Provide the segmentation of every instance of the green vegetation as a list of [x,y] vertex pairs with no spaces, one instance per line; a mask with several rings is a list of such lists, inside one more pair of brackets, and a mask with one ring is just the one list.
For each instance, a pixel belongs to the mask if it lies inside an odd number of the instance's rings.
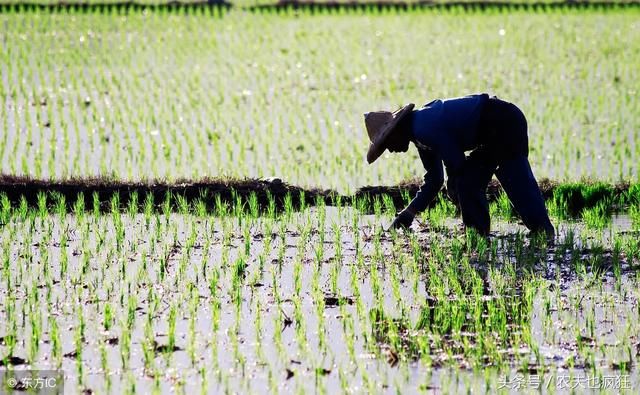
[[74,176],[111,175],[118,179],[199,179],[206,176],[258,177],[277,176],[295,185],[332,188],[345,192],[363,185],[395,184],[424,173],[414,149],[409,157],[388,155],[381,163],[369,167],[364,159],[367,141],[361,114],[370,110],[395,107],[409,100],[420,105],[434,98],[487,90],[520,105],[529,119],[531,160],[536,176],[562,181],[585,177],[604,181],[637,180],[639,158],[637,86],[640,33],[637,10],[597,11],[498,12],[470,13],[454,10],[345,12],[335,15],[325,12],[246,13],[233,10],[220,19],[209,9],[122,14],[108,9],[103,13],[64,12],[58,13],[11,12],[0,14],[0,35],[4,36],[0,76],[0,172],[58,179]]
[[[101,192],[87,188],[74,195],[42,188],[33,193],[0,192],[0,369],[63,369],[67,391],[103,393],[333,393],[498,392],[506,379],[516,373],[538,375],[542,382],[568,371],[582,378],[628,373],[633,391],[640,387],[635,371],[640,328],[640,258],[639,109],[637,94],[640,30],[638,9],[554,9],[466,12],[461,8],[401,11],[397,9],[285,11],[194,8],[137,11],[106,7],[42,12],[6,6],[0,16],[0,173],[56,180],[93,176],[113,180],[187,180],[278,177],[294,185],[335,189],[343,194],[314,193],[312,189],[267,189],[268,181],[251,190],[222,187],[189,195],[177,187],[161,194],[142,189]],[[420,215],[410,231],[387,231],[394,214],[412,198],[405,188],[389,188],[390,194],[351,194],[364,185],[393,185],[424,173],[416,154],[384,157],[383,164],[365,165],[367,139],[361,114],[367,111],[478,91],[489,91],[521,106],[529,119],[531,160],[536,176],[560,181],[547,200],[558,234],[554,241],[526,233],[504,192],[496,192],[490,206],[494,233],[488,238],[460,228],[455,205],[440,195],[432,209]]]
[[[304,6],[313,3],[321,4],[326,3],[336,3],[345,5],[353,2],[349,0],[312,0],[283,1],[273,0],[218,0],[216,1],[211,1],[209,5],[221,3],[226,3],[236,7],[250,9],[254,6],[266,6],[283,5],[280,3],[298,3]],[[71,6],[81,4],[95,5],[98,10],[101,5],[107,5],[115,3],[127,3],[127,1],[119,0],[70,0],[66,1],[54,0],[35,0],[27,2],[19,0],[1,0],[0,5],[8,6],[13,5],[18,7],[25,4],[51,5],[60,4]],[[474,0],[463,0],[459,1],[445,0],[438,0],[431,2],[435,5],[446,5],[450,3],[482,3],[489,4],[494,3],[535,4],[562,4],[563,0],[509,0],[505,1],[491,0],[482,1]],[[129,3],[150,6],[176,5],[176,3],[181,3],[186,5],[201,4],[207,5],[207,1],[203,0],[181,0],[174,2],[167,0],[134,0]],[[362,4],[365,11],[367,3],[379,3],[391,5],[414,4],[420,4],[421,0],[361,0],[357,2]],[[616,0],[613,4],[623,5],[633,3],[633,0]],[[603,0],[586,0],[585,3],[603,3]],[[565,0],[564,3],[570,3]]]
[[[457,383],[450,376],[440,376],[434,383],[440,387],[465,391],[479,384],[494,390],[509,372],[554,372],[560,368],[577,367],[585,375],[604,375],[613,365],[627,371],[638,327],[638,279],[634,273],[640,262],[640,245],[636,234],[620,230],[609,220],[603,222],[599,204],[582,212],[588,230],[582,231],[568,223],[557,223],[560,234],[554,245],[543,239],[525,237],[520,226],[506,225],[508,230],[486,240],[472,231],[462,233],[448,219],[456,212],[449,202],[442,200],[410,233],[381,231],[380,223],[389,222],[396,208],[389,197],[373,200],[374,214],[363,214],[350,207],[327,207],[319,199],[313,207],[295,213],[291,205],[278,215],[257,215],[255,205],[219,202],[218,209],[203,212],[200,203],[182,204],[179,197],[169,197],[162,204],[181,212],[137,212],[111,198],[111,211],[97,214],[79,203],[67,208],[61,196],[40,195],[36,206],[10,202],[0,193],[1,294],[2,306],[0,357],[5,365],[23,359],[39,367],[56,366],[72,374],[65,386],[107,393],[121,387],[124,393],[161,390],[167,382],[186,390],[194,388],[256,391],[260,389],[331,392],[356,386],[374,390],[384,382],[401,392],[417,388],[413,375],[430,376],[445,368],[469,378]],[[497,199],[494,211],[506,218],[504,199]],[[637,206],[630,207],[630,217],[637,218]],[[138,196],[138,202],[149,201],[147,196]]]

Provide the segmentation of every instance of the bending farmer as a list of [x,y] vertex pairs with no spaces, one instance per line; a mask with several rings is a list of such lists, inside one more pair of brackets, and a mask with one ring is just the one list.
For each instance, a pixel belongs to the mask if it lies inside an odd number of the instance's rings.
[[[416,146],[426,171],[423,184],[415,197],[393,222],[393,228],[410,226],[416,214],[426,209],[444,184],[443,162],[447,172],[447,192],[452,200],[459,205],[465,226],[472,227],[486,236],[490,230],[490,219],[486,190],[491,177],[495,174],[515,209],[527,227],[534,232],[543,231],[549,236],[554,236],[554,229],[549,219],[542,195],[528,161],[528,142],[526,118],[517,106],[484,93],[442,100],[437,99],[414,111],[414,104],[409,104],[393,113],[386,111],[365,113],[365,123],[371,143],[367,155],[367,162],[372,163],[387,149],[391,152],[407,152],[410,141]],[[466,156],[465,151],[472,151]]]

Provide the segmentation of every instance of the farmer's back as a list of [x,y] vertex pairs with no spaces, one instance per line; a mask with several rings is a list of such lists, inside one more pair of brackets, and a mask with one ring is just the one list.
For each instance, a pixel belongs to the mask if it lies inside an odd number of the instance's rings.
[[486,93],[447,99],[437,99],[414,111],[412,123],[414,136],[417,142],[429,146],[437,146],[442,144],[442,139],[449,138],[463,151],[474,149],[478,142],[478,132],[477,128],[482,108],[489,97]]

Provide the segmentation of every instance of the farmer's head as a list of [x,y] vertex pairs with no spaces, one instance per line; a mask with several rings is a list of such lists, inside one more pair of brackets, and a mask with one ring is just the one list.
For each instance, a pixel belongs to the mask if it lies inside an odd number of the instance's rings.
[[400,120],[392,133],[388,137],[385,144],[387,149],[391,152],[397,153],[398,152],[407,152],[409,146],[411,135],[410,129],[412,116],[407,116]]
[[411,117],[409,116],[415,104],[411,103],[394,112],[384,111],[369,112],[365,114],[365,123],[370,141],[371,143],[367,155],[367,160],[370,164],[374,161],[387,149],[391,152],[407,152],[410,140],[410,127]]

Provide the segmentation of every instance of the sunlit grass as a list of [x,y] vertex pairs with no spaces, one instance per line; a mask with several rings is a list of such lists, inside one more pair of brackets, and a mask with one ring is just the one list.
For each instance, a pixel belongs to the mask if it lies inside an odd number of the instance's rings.
[[[454,204],[439,197],[432,209],[420,215],[411,232],[386,232],[383,227],[401,207],[389,196],[362,196],[350,203],[314,201],[304,194],[283,196],[282,208],[271,194],[262,208],[256,193],[190,200],[179,194],[114,196],[102,202],[97,193],[69,201],[60,193],[40,193],[35,200],[0,198],[0,364],[64,369],[71,392],[122,393],[187,392],[264,392],[329,393],[354,391],[408,393],[435,388],[451,393],[496,388],[499,377],[513,371],[545,373],[574,368],[601,377],[608,368],[631,372],[638,324],[638,289],[640,190],[635,184],[615,201],[611,184],[573,182],[560,185],[547,205],[560,226],[556,241],[525,234],[505,194],[490,205],[493,221],[507,222],[508,231],[486,238],[471,230],[460,232]],[[349,190],[368,184],[392,184],[424,173],[416,154],[384,157],[372,167],[364,162],[367,141],[361,119],[364,111],[485,90],[519,104],[529,117],[531,160],[536,176],[565,180],[637,180],[637,52],[640,35],[637,11],[465,13],[460,10],[401,12],[387,10],[336,15],[295,12],[255,14],[233,11],[221,18],[208,9],[175,13],[60,13],[8,12],[0,15],[0,35],[4,36],[0,64],[0,172],[55,178],[96,175],[125,179],[277,176],[295,184]],[[619,232],[611,218],[612,207],[628,212],[632,231]]]
[[[407,156],[384,155],[379,164],[368,166],[364,158],[368,143],[361,114],[374,109],[392,108],[411,100],[419,105],[437,97],[446,97],[486,90],[519,105],[528,117],[532,166],[537,178],[567,179],[634,180],[638,174],[637,116],[639,112],[636,90],[639,34],[637,11],[468,13],[456,11],[376,12],[312,16],[304,12],[276,14],[229,13],[221,19],[211,15],[212,9],[185,14],[162,12],[131,13],[125,17],[106,13],[5,13],[0,16],[0,28],[6,39],[0,62],[6,66],[0,72],[1,172],[58,178],[87,175],[113,176],[120,179],[159,178],[200,178],[205,176],[280,177],[294,184],[351,190],[362,185],[391,184],[420,176],[424,172],[414,150]],[[417,31],[433,40],[413,40]],[[396,43],[411,42],[411,52]],[[553,49],[538,43],[554,42]]]

